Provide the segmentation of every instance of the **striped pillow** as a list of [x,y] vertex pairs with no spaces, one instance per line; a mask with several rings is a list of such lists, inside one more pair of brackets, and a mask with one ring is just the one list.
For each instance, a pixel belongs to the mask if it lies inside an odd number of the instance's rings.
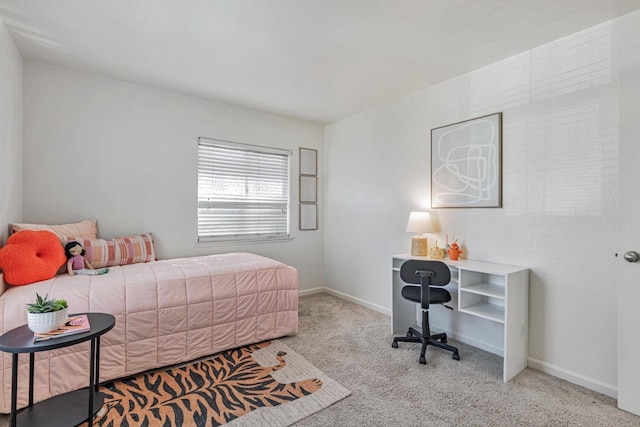
[[[109,240],[99,239],[76,239],[74,240],[81,242],[86,252],[85,257],[94,268],[100,268],[121,265],[147,262],[155,260],[153,241],[151,233],[135,235],[121,237],[117,237]],[[69,239],[69,241],[73,241],[74,239]]]

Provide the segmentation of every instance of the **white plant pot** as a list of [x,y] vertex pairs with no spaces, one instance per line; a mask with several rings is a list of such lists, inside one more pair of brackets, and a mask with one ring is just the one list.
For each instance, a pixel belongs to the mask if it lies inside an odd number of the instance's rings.
[[27,313],[28,317],[28,326],[34,333],[45,333],[53,331],[63,326],[68,321],[68,307],[65,309],[53,312],[43,313]]

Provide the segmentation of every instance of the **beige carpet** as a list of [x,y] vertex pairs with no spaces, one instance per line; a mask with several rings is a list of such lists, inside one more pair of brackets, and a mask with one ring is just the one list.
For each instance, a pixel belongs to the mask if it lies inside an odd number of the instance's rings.
[[431,347],[427,353],[427,365],[420,365],[418,361],[419,349],[417,345],[404,344],[397,349],[391,348],[390,317],[324,293],[300,298],[300,334],[281,340],[332,378],[336,379],[352,392],[351,396],[296,423],[296,427],[319,426],[595,426],[640,426],[640,418],[617,408],[615,399],[528,368],[507,384],[502,382],[502,358],[467,345],[451,340],[460,350],[461,361],[452,360],[450,353]]

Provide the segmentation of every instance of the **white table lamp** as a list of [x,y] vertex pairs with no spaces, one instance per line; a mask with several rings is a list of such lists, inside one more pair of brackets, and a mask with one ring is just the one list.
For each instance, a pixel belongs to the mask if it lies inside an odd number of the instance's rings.
[[430,213],[426,212],[411,212],[407,225],[406,231],[417,233],[412,238],[411,251],[411,255],[418,256],[428,256],[428,251],[427,238],[422,234],[424,233],[433,231]]

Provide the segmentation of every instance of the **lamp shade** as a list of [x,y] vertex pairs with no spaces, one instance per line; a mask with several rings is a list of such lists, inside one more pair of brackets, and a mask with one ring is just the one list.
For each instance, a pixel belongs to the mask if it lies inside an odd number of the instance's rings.
[[430,214],[429,212],[419,212],[411,212],[407,225],[406,231],[409,232],[421,233],[432,232],[433,230]]

